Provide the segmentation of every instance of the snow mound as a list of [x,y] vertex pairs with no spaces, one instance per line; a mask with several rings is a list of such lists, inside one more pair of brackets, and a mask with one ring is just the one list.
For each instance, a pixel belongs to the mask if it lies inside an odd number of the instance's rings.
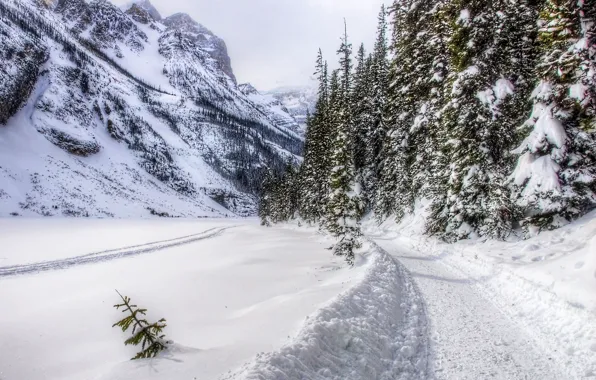
[[304,379],[417,379],[427,378],[428,354],[426,318],[422,301],[410,276],[405,269],[377,246],[371,246],[367,272],[362,281],[308,318],[294,341],[276,352],[258,355],[255,361],[246,365],[236,373],[223,378],[227,380]]

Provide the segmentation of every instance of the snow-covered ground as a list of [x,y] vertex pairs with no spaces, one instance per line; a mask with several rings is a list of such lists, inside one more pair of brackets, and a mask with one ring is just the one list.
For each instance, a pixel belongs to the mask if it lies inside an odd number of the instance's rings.
[[[526,241],[494,242],[467,241],[448,246],[420,235],[420,217],[412,217],[399,224],[365,222],[365,232],[371,240],[360,250],[355,268],[349,268],[327,249],[333,242],[313,229],[288,225],[266,228],[249,219],[165,219],[143,220],[35,219],[0,219],[0,379],[132,380],[175,379],[228,380],[311,379],[357,380],[420,379],[588,379],[596,377],[596,311],[594,307],[594,273],[596,215],[592,214],[569,226]],[[156,359],[129,361],[138,350],[122,345],[127,334],[111,326],[122,315],[111,306],[119,300],[115,289],[132,298],[133,302],[149,310],[149,319],[167,318],[166,336],[175,343]]]
[[408,217],[398,225],[388,221],[380,226],[370,220],[365,224],[366,233],[409,270],[418,286],[425,303],[430,326],[433,371],[438,379],[586,379],[596,377],[596,212],[559,230],[544,233],[532,239],[506,242],[488,241],[463,241],[451,246],[423,236],[423,215]]
[[[326,249],[330,244],[324,237],[309,230],[267,229],[250,220],[147,220],[5,219],[0,221],[0,376],[3,380],[24,379],[213,379],[248,362],[261,352],[273,351],[288,343],[299,330],[305,318],[337,295],[362,279],[369,265],[363,258],[357,268],[349,269]],[[121,315],[111,306],[119,300],[115,288],[138,304],[149,309],[149,319],[167,318],[168,326],[164,332],[176,343],[170,352],[155,360],[128,361],[138,351],[123,344],[126,334],[111,326]]]
[[[180,220],[86,220],[48,219],[0,219],[0,244],[2,248],[0,272],[0,373],[1,379],[78,379],[126,380],[171,379],[427,379],[429,369],[426,315],[419,293],[411,277],[400,264],[373,244],[364,244],[354,268],[349,268],[328,249],[332,242],[314,229],[291,226],[263,228],[253,220],[228,219]],[[165,332],[175,343],[156,359],[129,361],[137,350],[122,344],[127,335],[111,326],[121,315],[111,306],[119,300],[114,288],[129,296],[136,304],[149,309],[149,320],[166,317],[168,325]]]

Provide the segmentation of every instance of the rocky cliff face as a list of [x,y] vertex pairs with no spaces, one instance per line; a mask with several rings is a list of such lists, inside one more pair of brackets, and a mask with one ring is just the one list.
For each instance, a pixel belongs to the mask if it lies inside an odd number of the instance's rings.
[[231,61],[227,51],[227,47],[224,41],[220,38],[216,36],[209,30],[194,20],[188,15],[184,13],[177,13],[163,20],[163,24],[168,27],[168,32],[175,35],[182,36],[198,48],[207,53],[219,67],[218,68],[222,71],[236,83],[236,79],[232,70]]
[[0,84],[0,215],[133,216],[165,215],[192,216],[250,215],[254,210],[256,193],[266,170],[281,170],[287,163],[300,159],[302,139],[275,116],[268,106],[248,97],[237,87],[224,42],[186,15],[179,14],[163,19],[147,1],[130,6],[124,11],[105,1],[60,0],[50,10],[35,1],[8,0],[0,3]]
[[0,85],[3,96],[0,102],[0,124],[6,123],[10,117],[16,113],[20,107],[29,97],[37,81],[41,68],[48,57],[48,53],[46,47],[34,36],[22,36],[22,32],[18,26],[5,20],[0,19],[0,63]]
[[135,6],[146,11],[152,18],[155,21],[159,21],[163,20],[161,15],[155,7],[147,0],[142,0],[134,2],[125,8],[133,8],[131,7]]
[[112,4],[106,0],[95,0],[88,3],[83,0],[59,0],[56,7],[55,11],[63,16],[63,21],[76,36],[90,40],[94,45],[107,52],[111,52],[119,58],[123,57],[122,50],[127,48],[135,52],[143,50],[148,42],[148,37],[133,20]]
[[148,24],[152,24],[157,20],[147,10],[138,4],[134,3],[125,13],[131,17],[133,21],[138,23],[147,25]]

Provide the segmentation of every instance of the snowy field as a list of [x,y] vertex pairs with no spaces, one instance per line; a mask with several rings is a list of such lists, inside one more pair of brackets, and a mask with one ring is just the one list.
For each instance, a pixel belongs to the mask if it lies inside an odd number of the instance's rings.
[[[0,219],[0,376],[1,380],[72,379],[213,379],[250,361],[259,353],[274,351],[290,341],[309,315],[362,278],[368,265],[364,259],[356,269],[348,269],[326,249],[331,244],[311,230],[262,229],[255,221],[237,220],[156,220]],[[123,344],[126,334],[111,326],[121,315],[111,306],[119,300],[115,289],[131,297],[135,303],[148,309],[150,319],[166,318],[168,326],[164,332],[176,343],[169,353],[156,360],[128,361],[138,351]]]

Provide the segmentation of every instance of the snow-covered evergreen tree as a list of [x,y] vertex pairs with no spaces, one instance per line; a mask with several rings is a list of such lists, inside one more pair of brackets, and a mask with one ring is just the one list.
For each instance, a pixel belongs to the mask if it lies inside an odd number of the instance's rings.
[[[441,149],[448,159],[442,175],[436,182],[444,197],[441,202],[434,202],[428,225],[429,232],[440,235],[450,241],[474,235],[504,238],[510,233],[515,210],[511,202],[506,181],[509,170],[508,151],[513,147],[516,123],[526,111],[523,102],[512,102],[510,98],[515,93],[517,84],[522,95],[527,87],[527,80],[520,71],[519,62],[531,60],[531,46],[527,46],[531,31],[524,34],[526,17],[532,13],[526,2],[476,0],[472,1],[452,1],[446,14],[452,21],[452,29],[449,44],[449,74],[447,80],[446,103],[441,112],[440,129],[438,133]],[[512,30],[522,33],[519,39],[512,39],[507,33]],[[504,102],[510,102],[507,115],[503,114],[501,107]]]
[[365,157],[366,166],[363,182],[363,192],[366,194],[365,199],[367,210],[372,209],[376,202],[375,196],[377,192],[382,158],[381,153],[387,134],[386,120],[387,116],[387,95],[389,84],[389,68],[387,38],[387,28],[386,9],[384,5],[381,8],[378,18],[377,36],[374,47],[374,50],[370,58],[369,81],[372,87],[370,97],[371,114],[370,117],[371,125],[366,139],[367,143],[366,158]]
[[318,99],[314,115],[308,120],[303,164],[301,168],[300,179],[300,187],[299,208],[301,217],[310,222],[319,221],[325,208],[325,204],[328,192],[328,169],[329,155],[328,114],[328,76],[327,63],[323,60],[322,50],[318,51],[315,74],[319,81]]
[[363,46],[358,50],[356,70],[352,70],[351,47],[345,34],[339,52],[340,66],[327,81],[326,67],[320,54],[316,68],[321,84],[317,109],[309,121],[304,162],[298,176],[293,173],[273,182],[276,196],[265,199],[264,207],[276,219],[293,217],[291,205],[297,203],[302,217],[320,223],[341,240],[335,253],[351,255],[359,233],[358,221],[364,211],[372,209],[380,220],[392,215],[399,219],[414,210],[418,200],[431,207],[426,226],[428,232],[450,241],[475,236],[504,239],[519,222],[526,227],[551,228],[578,217],[596,207],[596,93],[595,0],[440,0],[431,2],[396,0],[388,12],[394,19],[390,63],[387,51],[385,9],[380,12],[378,34],[373,53],[367,57]]
[[528,131],[525,139],[515,152],[521,155],[512,177],[515,187],[514,196],[518,205],[523,208],[525,217],[522,223],[528,233],[556,227],[565,222],[581,216],[596,206],[596,129],[594,108],[595,100],[594,92],[596,52],[594,36],[594,14],[596,6],[593,0],[546,0],[540,14],[538,39],[542,53],[537,69],[540,81],[532,94],[533,112],[524,125]]
[[376,211],[379,216],[395,215],[399,219],[413,209],[415,198],[428,196],[427,191],[422,189],[433,182],[434,162],[438,155],[435,132],[437,124],[437,116],[442,106],[442,86],[446,76],[446,41],[445,21],[441,18],[444,2],[395,1],[390,11],[393,16],[393,33],[391,47],[393,58],[389,68],[389,89],[386,109],[388,134],[381,154],[383,158],[377,192],[377,204]]
[[344,256],[349,263],[353,263],[354,257],[354,249],[360,245],[358,239],[360,234],[359,221],[362,215],[362,206],[360,196],[360,189],[356,180],[355,175],[352,135],[353,131],[351,87],[352,79],[352,48],[349,42],[346,28],[338,53],[340,58],[339,81],[332,90],[335,99],[331,102],[333,122],[335,126],[334,141],[331,154],[332,165],[330,179],[330,192],[327,207],[327,229],[341,240],[335,246],[334,250],[335,254]]
[[372,168],[373,163],[369,161],[370,157],[371,137],[374,126],[374,106],[373,101],[374,79],[372,70],[373,68],[373,58],[370,56],[366,56],[364,45],[362,44],[357,55],[357,63],[353,80],[353,89],[351,95],[352,103],[353,137],[352,135],[353,145],[354,165],[356,180],[362,189],[363,201],[366,208],[368,209],[371,202],[370,195],[373,195],[372,178],[374,169]]

